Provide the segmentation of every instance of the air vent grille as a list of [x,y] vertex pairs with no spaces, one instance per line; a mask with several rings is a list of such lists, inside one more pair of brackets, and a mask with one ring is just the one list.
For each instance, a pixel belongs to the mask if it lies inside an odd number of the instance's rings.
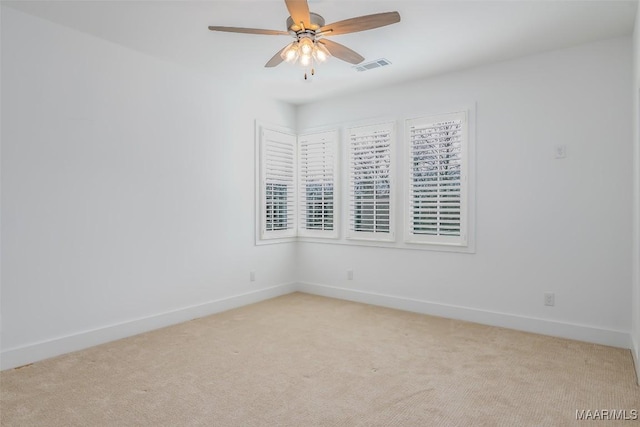
[[382,58],[380,59],[352,67],[357,71],[360,72],[367,71],[373,69],[378,68],[389,65],[392,63],[386,59]]

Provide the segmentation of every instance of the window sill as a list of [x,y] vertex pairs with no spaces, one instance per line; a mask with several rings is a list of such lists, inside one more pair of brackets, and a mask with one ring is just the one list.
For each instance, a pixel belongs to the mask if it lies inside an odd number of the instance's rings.
[[311,243],[337,245],[386,248],[391,249],[444,252],[476,254],[475,246],[471,244],[466,246],[450,245],[440,245],[421,243],[414,243],[390,241],[381,241],[368,239],[325,239],[302,237],[298,237],[295,241],[303,243]]

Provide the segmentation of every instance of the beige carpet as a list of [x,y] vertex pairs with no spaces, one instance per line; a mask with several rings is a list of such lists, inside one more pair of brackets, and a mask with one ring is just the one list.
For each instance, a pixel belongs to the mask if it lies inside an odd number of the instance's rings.
[[514,426],[610,425],[617,422],[576,421],[576,410],[640,410],[640,388],[636,385],[630,351],[410,313],[297,293],[0,373],[0,425],[7,426],[442,426],[499,425]]

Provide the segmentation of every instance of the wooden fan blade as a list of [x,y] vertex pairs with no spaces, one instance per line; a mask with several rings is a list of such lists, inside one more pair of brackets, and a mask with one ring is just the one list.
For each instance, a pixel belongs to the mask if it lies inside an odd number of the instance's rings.
[[320,43],[325,46],[331,55],[337,58],[352,64],[358,64],[366,59],[356,52],[352,50],[341,44],[325,39],[316,41]]
[[377,28],[393,24],[399,22],[401,19],[398,12],[384,12],[386,13],[381,13],[357,17],[326,25],[318,30],[321,32],[328,32],[324,35],[329,36],[351,33]]
[[260,29],[248,28],[236,27],[214,26],[209,26],[208,29],[212,31],[217,31],[239,33],[251,34],[270,35],[289,35],[289,33],[284,31],[272,30]]
[[308,4],[306,0],[285,0],[286,6],[294,23],[298,25],[302,22],[306,28],[310,28],[310,13]]
[[285,50],[287,46],[285,46],[272,57],[265,65],[266,68],[274,67],[280,64],[283,60],[281,56],[281,53]]

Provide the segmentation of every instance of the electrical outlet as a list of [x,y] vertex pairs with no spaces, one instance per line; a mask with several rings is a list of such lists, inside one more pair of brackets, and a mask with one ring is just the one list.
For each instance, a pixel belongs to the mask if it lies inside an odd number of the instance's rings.
[[555,294],[551,292],[546,292],[544,295],[544,305],[547,306],[554,306],[555,304]]
[[250,281],[253,282],[256,280],[255,271],[251,271],[250,274]]
[[347,280],[353,280],[354,275],[354,271],[352,270],[347,270]]

